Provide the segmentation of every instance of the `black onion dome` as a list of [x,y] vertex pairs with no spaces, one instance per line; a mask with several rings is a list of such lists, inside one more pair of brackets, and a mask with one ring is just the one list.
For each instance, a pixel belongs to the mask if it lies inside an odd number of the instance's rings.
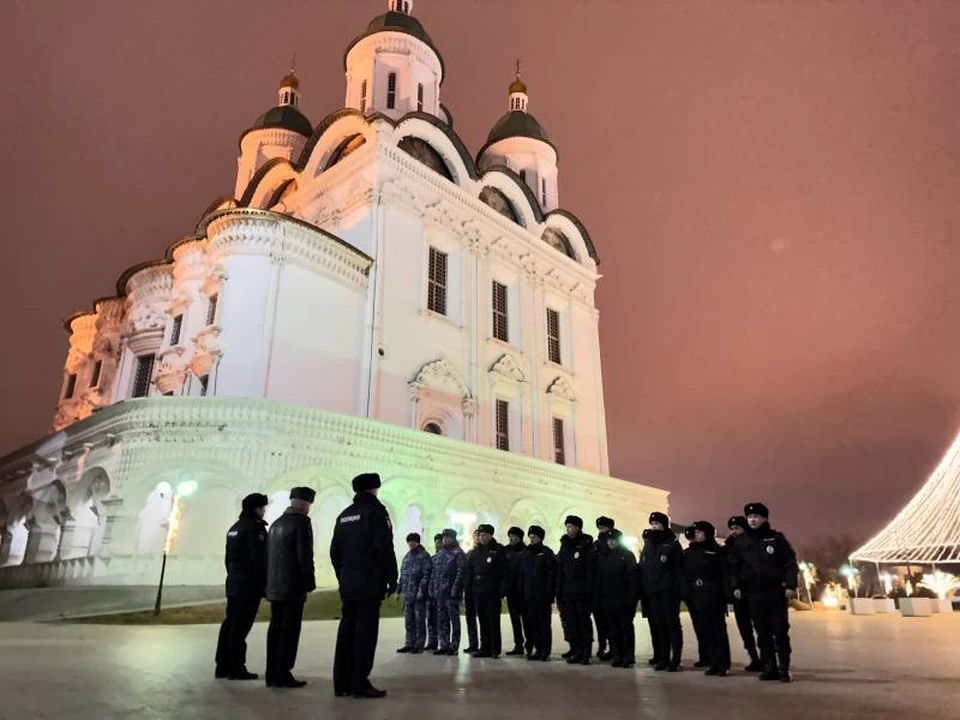
[[544,142],[556,149],[542,125],[537,121],[535,117],[526,112],[515,110],[507,113],[496,123],[490,132],[486,143],[479,154],[482,155],[488,147],[499,141],[512,137],[525,137]]
[[344,57],[344,63],[346,69],[346,57],[355,45],[368,36],[381,32],[397,32],[411,35],[429,46],[438,57],[441,67],[441,79],[445,73],[444,62],[442,56],[423,26],[414,16],[399,12],[390,11],[375,18],[369,23],[365,32],[356,38],[348,45]]
[[273,107],[257,118],[251,126],[245,133],[260,129],[277,128],[289,130],[308,137],[313,133],[313,128],[308,118],[295,107],[291,105]]

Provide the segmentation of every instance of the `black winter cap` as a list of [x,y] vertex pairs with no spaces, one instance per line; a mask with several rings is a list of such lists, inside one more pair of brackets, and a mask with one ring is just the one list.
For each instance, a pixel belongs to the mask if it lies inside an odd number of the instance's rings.
[[379,488],[381,487],[381,480],[379,474],[375,473],[363,473],[355,477],[352,482],[352,486],[355,493],[363,492]]
[[684,534],[685,538],[689,541],[694,541],[696,529],[697,529],[695,524],[689,526],[685,529]]
[[615,524],[614,520],[608,517],[601,516],[596,519],[596,524],[597,528],[603,527],[614,528]]
[[710,522],[703,520],[698,520],[692,526],[695,531],[703,531],[709,539],[715,538],[716,532],[716,528]]
[[748,530],[749,528],[746,517],[742,516],[732,516],[728,521],[727,526],[729,530],[735,527],[739,527],[744,530]]
[[443,537],[447,537],[451,538],[455,540],[457,539],[457,532],[453,529],[447,528],[442,531],[441,536]]
[[303,500],[309,503],[313,503],[315,499],[316,493],[312,488],[304,487],[295,487],[290,492],[290,500]]
[[443,536],[443,534],[442,533],[438,533],[433,536],[434,541],[441,540]]
[[421,543],[421,538],[420,534],[415,532],[410,532],[406,537],[406,542],[414,542]]
[[663,512],[655,511],[650,514],[649,519],[649,523],[660,522],[663,526],[665,530],[669,527],[670,523],[669,517]]
[[522,529],[518,527],[514,526],[514,527],[509,528],[508,533],[507,531],[508,536],[516,536],[520,538],[524,538],[524,533]]
[[747,516],[753,514],[761,516],[765,518],[769,518],[769,509],[762,503],[751,503],[744,506],[744,515]]
[[249,511],[262,507],[266,507],[269,503],[267,496],[259,493],[253,493],[246,496],[242,501],[242,511]]
[[564,522],[564,525],[573,525],[582,530],[583,526],[583,519],[575,515],[567,516]]
[[542,541],[545,537],[545,531],[542,527],[535,525],[531,525],[528,531],[528,536],[538,536]]
[[618,529],[613,528],[610,532],[607,539],[609,540],[611,539],[619,541],[622,537],[622,532]]
[[480,524],[477,529],[477,533],[487,533],[492,535],[495,534],[495,530],[493,526],[489,524]]

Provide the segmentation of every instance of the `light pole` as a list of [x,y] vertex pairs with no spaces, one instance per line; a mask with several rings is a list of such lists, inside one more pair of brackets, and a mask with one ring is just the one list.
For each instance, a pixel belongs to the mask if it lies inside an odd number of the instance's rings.
[[182,520],[182,506],[183,498],[189,497],[196,492],[198,485],[196,481],[182,481],[178,485],[174,494],[168,519],[168,526],[163,551],[161,569],[154,610],[154,617],[160,616],[162,593],[168,554],[172,551]]
[[799,563],[799,568],[801,572],[804,584],[807,591],[809,604],[813,607],[811,587],[814,581],[814,575],[815,567],[811,564],[804,561]]

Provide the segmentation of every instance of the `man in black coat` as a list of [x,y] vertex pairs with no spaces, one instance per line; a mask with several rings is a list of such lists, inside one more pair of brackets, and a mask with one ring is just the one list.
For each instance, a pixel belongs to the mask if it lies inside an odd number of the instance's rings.
[[[747,672],[760,672],[765,668],[759,659],[752,620],[750,615],[749,602],[746,597],[745,589],[741,588],[741,598],[733,598],[733,605],[736,622],[744,647],[750,659],[750,663],[744,667]],[[729,564],[730,548],[737,538],[746,533],[749,528],[746,517],[742,516],[732,516],[728,521],[729,534],[725,541],[725,558]]]
[[473,598],[479,624],[480,638],[480,648],[472,657],[499,659],[502,649],[502,644],[500,623],[501,611],[501,600],[505,594],[509,570],[504,549],[494,538],[494,527],[488,524],[481,524],[478,528],[479,546],[471,552],[467,561],[465,581],[465,592]]
[[525,628],[527,633],[527,660],[548,661],[552,650],[552,607],[556,584],[557,562],[554,552],[543,543],[545,532],[543,528],[538,526],[531,526],[528,531],[529,545],[526,546],[521,562],[520,575],[520,583],[526,610]]
[[602,609],[607,618],[612,663],[613,667],[632,668],[635,663],[635,636],[634,621],[639,595],[638,587],[637,562],[633,552],[621,544],[622,533],[616,528],[604,533],[609,550],[598,562],[597,596],[595,601]]
[[334,691],[337,696],[351,695],[356,698],[379,698],[386,696],[386,691],[376,689],[368,679],[373,667],[378,635],[381,601],[397,590],[398,571],[393,542],[392,526],[387,509],[376,497],[382,481],[377,473],[360,474],[353,479],[354,501],[336,520],[330,551],[331,561],[339,583],[342,609],[337,639],[333,673]]
[[[464,598],[464,610],[468,641],[467,647],[462,651],[466,654],[473,654],[479,650],[478,627],[477,611],[474,599],[471,593],[465,591]],[[479,531],[475,529],[472,535],[473,543],[473,548],[466,553],[466,563],[469,564],[470,558],[473,553],[479,546]],[[466,578],[464,578],[464,585],[466,588]]]
[[759,678],[765,681],[779,680],[788,684],[792,679],[790,672],[791,652],[788,611],[789,600],[796,597],[799,570],[795,552],[783,534],[772,529],[768,521],[769,511],[761,502],[745,505],[744,512],[750,529],[732,543],[728,557],[731,583],[735,598],[743,599],[744,595],[749,603],[750,613],[757,631],[760,656],[765,668]]
[[[524,531],[518,527],[511,527],[508,531],[508,544],[505,549],[508,568],[506,587],[506,597],[514,640],[513,649],[505,653],[510,656],[518,656],[530,651],[531,646],[529,628],[525,627],[525,611],[520,569],[526,546],[523,541]],[[526,633],[526,644],[524,637]]]
[[696,628],[701,655],[708,667],[705,674],[713,676],[726,676],[730,668],[730,650],[726,622],[727,609],[726,590],[726,566],[722,548],[716,542],[714,525],[703,520],[693,523],[694,540],[684,553],[684,598]]
[[268,687],[298,688],[307,685],[305,681],[295,679],[292,673],[297,654],[304,606],[307,595],[315,589],[314,547],[312,525],[309,516],[310,509],[315,497],[315,490],[299,486],[290,491],[290,507],[269,527],[267,563],[268,573],[266,596],[271,604],[271,617],[267,638],[266,683]]
[[[684,583],[682,587],[682,600],[687,601],[687,606],[697,641],[698,659],[694,664],[694,668],[706,668],[710,665],[706,639],[704,635],[704,616],[700,609],[691,607],[686,593],[687,587]],[[696,531],[695,524],[691,524],[684,531],[684,536],[688,542],[688,547],[684,552],[685,562],[691,550],[696,544]]]
[[644,596],[652,621],[657,625],[655,655],[660,662],[655,666],[655,670],[675,672],[681,669],[681,657],[683,641],[680,619],[680,599],[683,563],[683,551],[674,532],[669,528],[669,519],[663,512],[653,512],[650,516],[650,530],[641,554],[640,570]]
[[257,680],[257,675],[248,671],[246,667],[246,639],[255,620],[266,586],[266,524],[263,519],[268,500],[265,495],[253,493],[242,500],[242,510],[238,520],[227,532],[225,557],[227,606],[225,619],[221,625],[216,653],[216,677],[237,680]]
[[558,554],[557,597],[563,597],[564,608],[568,618],[568,627],[570,635],[571,655],[567,659],[567,663],[589,665],[592,652],[592,625],[590,617],[595,579],[596,567],[593,550],[593,537],[582,532],[583,520],[577,516],[568,516],[565,521],[566,533],[561,542],[561,548]]
[[[607,650],[609,635],[608,616],[595,597],[593,611],[594,623],[596,627],[598,647],[597,658],[602,661],[610,660],[611,654]],[[608,517],[602,516],[595,519],[598,532],[598,536],[594,544],[594,553],[599,566],[611,551],[608,541],[609,533],[613,530],[615,525],[614,520]]]
[[[661,659],[657,654],[661,649],[659,626],[654,622],[651,607],[650,599],[646,596],[643,585],[641,576],[642,566],[638,564],[638,586],[642,616],[647,620],[650,637],[654,655],[648,659],[648,664],[652,666],[660,665]],[[651,529],[648,528],[643,530],[641,552],[650,537]]]

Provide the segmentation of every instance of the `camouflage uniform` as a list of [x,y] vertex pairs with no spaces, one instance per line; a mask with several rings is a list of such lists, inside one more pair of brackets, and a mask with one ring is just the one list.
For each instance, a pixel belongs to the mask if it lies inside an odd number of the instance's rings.
[[466,562],[466,555],[458,545],[446,546],[436,554],[430,588],[430,594],[437,601],[438,651],[454,654],[459,650],[461,632],[460,621],[460,598],[463,592],[464,573]]
[[405,646],[414,651],[422,651],[426,640],[426,602],[432,569],[431,557],[424,547],[419,546],[414,550],[409,551],[403,559],[398,589],[403,599],[406,634]]

